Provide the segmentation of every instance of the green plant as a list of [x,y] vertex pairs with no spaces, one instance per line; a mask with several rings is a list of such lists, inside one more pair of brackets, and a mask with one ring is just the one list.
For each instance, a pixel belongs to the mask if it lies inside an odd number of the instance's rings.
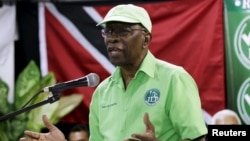
[[[0,141],[17,141],[23,134],[24,130],[40,131],[45,127],[42,121],[42,115],[46,114],[52,123],[54,124],[58,123],[60,119],[70,112],[79,105],[83,98],[83,95],[79,94],[73,94],[66,96],[61,96],[59,100],[53,103],[40,106],[40,107],[33,109],[27,112],[22,113],[14,117],[4,121],[0,123]],[[15,84],[15,94],[14,92],[15,98],[14,103],[9,103],[7,98],[9,89],[8,85],[0,78],[0,116],[5,115],[13,111],[19,110],[38,92],[43,88],[47,86],[53,85],[57,82],[54,75],[51,71],[46,75],[42,77],[40,73],[39,69],[32,59],[29,63],[19,75]],[[46,93],[42,92],[33,100],[28,104],[34,104],[48,99],[49,96],[51,96],[51,93]]]

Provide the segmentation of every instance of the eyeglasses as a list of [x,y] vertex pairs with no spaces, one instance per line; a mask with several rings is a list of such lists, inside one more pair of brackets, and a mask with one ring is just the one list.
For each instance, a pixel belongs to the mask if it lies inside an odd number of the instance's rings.
[[101,32],[103,38],[109,37],[113,36],[111,35],[114,34],[119,37],[126,37],[130,35],[132,35],[133,31],[138,30],[146,32],[146,31],[145,29],[141,29],[125,28],[117,28],[115,29],[102,29]]

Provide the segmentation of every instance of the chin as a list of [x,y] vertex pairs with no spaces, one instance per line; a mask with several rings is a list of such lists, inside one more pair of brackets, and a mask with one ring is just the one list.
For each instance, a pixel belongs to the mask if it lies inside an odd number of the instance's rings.
[[123,63],[115,61],[111,61],[111,63],[115,66],[122,66],[123,64]]

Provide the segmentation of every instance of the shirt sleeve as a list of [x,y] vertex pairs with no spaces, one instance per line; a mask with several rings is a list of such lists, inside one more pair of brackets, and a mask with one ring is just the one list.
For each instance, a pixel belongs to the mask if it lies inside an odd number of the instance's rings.
[[177,131],[181,138],[182,139],[194,139],[203,135],[207,134],[207,129],[205,123],[205,121],[202,115],[202,111],[200,99],[198,89],[196,84],[194,80],[189,74],[184,71],[183,72],[174,74],[171,81],[172,92],[170,92],[171,96],[170,105],[170,118],[176,131]]

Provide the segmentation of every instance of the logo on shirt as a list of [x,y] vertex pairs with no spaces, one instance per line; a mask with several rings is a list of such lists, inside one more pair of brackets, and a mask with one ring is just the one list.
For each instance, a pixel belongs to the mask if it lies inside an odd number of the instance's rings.
[[144,100],[146,104],[152,106],[156,104],[159,100],[160,96],[160,91],[157,89],[151,89],[147,91],[145,95]]

